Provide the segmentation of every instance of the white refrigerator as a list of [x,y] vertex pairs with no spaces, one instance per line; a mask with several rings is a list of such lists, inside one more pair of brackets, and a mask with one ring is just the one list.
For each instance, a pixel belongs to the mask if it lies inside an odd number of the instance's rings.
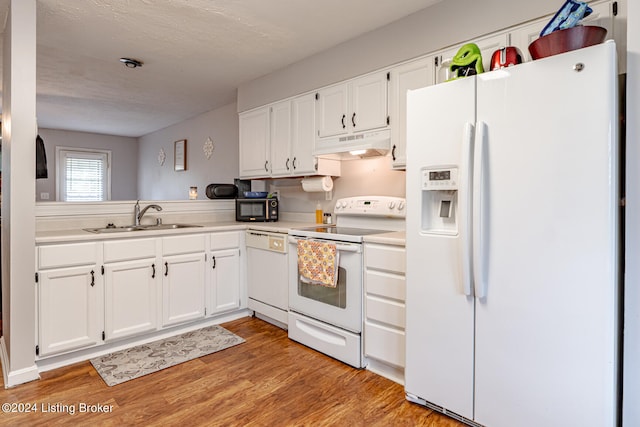
[[409,92],[408,98],[407,187],[406,358],[405,387],[407,398],[470,424],[493,427],[616,426],[618,414],[618,314],[620,278],[619,179],[616,47],[612,41],[600,45]]

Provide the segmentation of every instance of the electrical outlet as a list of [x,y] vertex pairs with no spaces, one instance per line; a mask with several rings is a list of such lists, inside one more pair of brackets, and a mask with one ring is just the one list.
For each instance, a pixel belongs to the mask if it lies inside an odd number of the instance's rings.
[[49,200],[49,193],[47,192],[41,192],[40,195],[40,199],[43,200]]

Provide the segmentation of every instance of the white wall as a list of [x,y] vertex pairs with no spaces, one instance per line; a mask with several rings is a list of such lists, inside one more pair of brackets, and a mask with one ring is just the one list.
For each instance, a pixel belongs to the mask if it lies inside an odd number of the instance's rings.
[[57,146],[110,150],[112,154],[111,179],[111,200],[133,200],[137,199],[138,159],[138,140],[134,138],[73,131],[47,129],[39,128],[38,133],[44,139],[48,169],[48,179],[36,179],[36,200],[41,201],[41,192],[49,193],[49,201],[56,201],[56,161],[55,154]]
[[[190,186],[198,186],[198,199],[206,199],[205,188],[209,183],[232,183],[238,175],[239,168],[238,139],[239,141],[238,116],[236,112],[236,103],[228,105],[139,138],[138,170],[138,198],[146,200],[176,200],[187,199]],[[174,171],[174,141],[187,139],[187,171]],[[207,160],[203,150],[203,146],[208,136],[212,139],[215,147],[211,158]],[[158,158],[160,147],[166,152],[166,159],[163,165],[159,165]]]
[[623,426],[640,426],[640,261],[640,189],[640,105],[639,101],[640,97],[640,5],[638,1],[628,1],[627,53],[627,80],[626,143],[627,147],[626,186],[626,194],[625,279],[624,359],[623,404]]
[[244,84],[238,88],[238,111],[242,111],[298,94],[432,52],[440,49],[530,20],[554,13],[563,3],[558,0],[518,1],[496,0],[447,0],[328,50],[293,64],[283,69]]
[[385,157],[377,157],[359,160],[342,161],[342,171],[341,176],[333,179],[334,184],[333,199],[326,201],[324,192],[303,192],[301,185],[301,179],[272,180],[268,182],[268,191],[279,191],[281,209],[285,212],[293,212],[310,213],[314,211],[319,200],[324,212],[333,212],[337,199],[347,197],[367,195],[405,197],[405,171],[395,171],[391,169],[391,157]]
[[34,192],[35,188],[36,88],[36,0],[11,0],[3,38],[2,66],[3,71],[2,82],[3,163],[2,202],[2,245],[3,335],[0,349],[5,388],[39,378],[35,363],[35,294],[34,277],[35,255],[35,207]]

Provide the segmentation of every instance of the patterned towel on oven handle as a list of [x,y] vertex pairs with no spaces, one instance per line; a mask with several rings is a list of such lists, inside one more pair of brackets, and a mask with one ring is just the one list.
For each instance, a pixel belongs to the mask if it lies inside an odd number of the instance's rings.
[[336,287],[337,283],[338,251],[335,243],[312,240],[298,239],[297,246],[298,270],[302,282],[330,287]]

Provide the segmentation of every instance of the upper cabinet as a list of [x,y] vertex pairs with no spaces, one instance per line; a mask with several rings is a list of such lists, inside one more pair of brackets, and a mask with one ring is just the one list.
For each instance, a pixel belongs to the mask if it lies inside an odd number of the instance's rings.
[[434,62],[433,57],[427,57],[399,65],[393,68],[390,73],[389,109],[390,111],[391,139],[392,149],[391,147],[392,165],[394,169],[404,169],[406,162],[406,118],[407,94],[408,90],[412,90],[432,85],[434,81]]
[[316,105],[315,94],[307,94],[279,102],[240,114],[240,177],[245,178],[268,178],[301,176],[322,174],[331,175],[340,175],[338,163],[324,159],[316,159],[313,154],[316,126]]
[[239,115],[239,146],[240,174],[242,178],[263,177],[270,175],[269,155],[270,145],[270,111],[268,107],[263,107]]
[[387,94],[388,72],[378,72],[319,90],[317,94],[317,135],[319,139],[318,144],[322,144],[322,138],[333,137],[387,127],[388,114],[387,109]]

